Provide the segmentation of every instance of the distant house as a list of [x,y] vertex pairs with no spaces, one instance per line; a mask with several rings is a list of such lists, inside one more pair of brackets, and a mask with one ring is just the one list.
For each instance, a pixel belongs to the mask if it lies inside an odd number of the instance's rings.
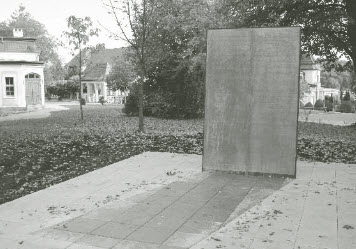
[[305,104],[309,102],[314,105],[317,99],[325,100],[325,96],[333,96],[333,98],[339,98],[340,93],[339,89],[325,88],[321,86],[320,77],[321,68],[310,55],[302,54],[300,67],[301,73],[301,81],[305,81],[309,86],[309,92],[304,94],[301,100],[302,103]]
[[[121,104],[125,102],[127,97],[129,93],[129,89],[117,90],[114,91],[108,87],[106,79],[110,72],[115,62],[119,60],[124,60],[124,52],[126,48],[117,48],[113,49],[104,49],[97,52],[92,53],[88,50],[84,51],[83,55],[86,59],[83,67],[82,86],[82,97],[88,102],[98,102],[100,97],[103,97],[107,103],[117,103]],[[77,56],[68,63],[68,67],[77,67],[78,61]]]
[[24,108],[29,106],[44,105],[44,62],[39,61],[39,50],[35,45],[35,38],[23,37],[23,29],[13,29],[13,37],[0,37],[0,108]]

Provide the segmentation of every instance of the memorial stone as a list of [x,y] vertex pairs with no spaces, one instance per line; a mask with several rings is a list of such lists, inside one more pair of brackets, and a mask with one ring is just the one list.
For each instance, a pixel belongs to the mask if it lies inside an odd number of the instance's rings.
[[262,174],[281,175],[295,177],[296,168],[297,125],[298,111],[300,56],[300,27],[287,27],[285,28],[265,28],[209,30],[207,36],[206,100],[205,111],[204,138],[203,170],[214,171],[225,171],[249,174]]

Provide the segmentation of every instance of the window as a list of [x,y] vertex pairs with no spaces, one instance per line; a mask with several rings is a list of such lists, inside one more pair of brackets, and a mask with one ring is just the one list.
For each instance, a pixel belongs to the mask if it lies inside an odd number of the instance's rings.
[[15,93],[14,88],[15,90],[14,82],[14,78],[12,77],[6,77],[5,76],[6,96],[15,96]]
[[39,75],[35,73],[29,73],[31,74],[27,74],[25,77],[26,79],[33,78],[40,78],[40,75]]

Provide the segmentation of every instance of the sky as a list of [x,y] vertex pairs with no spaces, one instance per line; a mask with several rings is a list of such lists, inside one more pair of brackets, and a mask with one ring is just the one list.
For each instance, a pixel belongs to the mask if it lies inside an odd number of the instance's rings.
[[[101,31],[98,38],[95,37],[91,39],[91,45],[95,45],[97,43],[105,43],[106,48],[118,48],[126,45],[123,41],[119,41],[109,38],[109,33],[104,29],[106,28],[112,31],[116,31],[117,29],[114,18],[108,14],[106,9],[103,7],[102,0],[0,0],[0,21],[4,21],[8,19],[15,10],[17,10],[19,5],[21,4],[25,6],[27,11],[31,14],[34,19],[44,24],[50,34],[64,42],[66,40],[60,35],[67,29],[66,20],[70,15],[74,15],[77,17],[82,17],[89,16],[93,22],[93,26],[101,29]],[[59,47],[58,52],[63,62],[68,62],[71,58],[70,48]]]

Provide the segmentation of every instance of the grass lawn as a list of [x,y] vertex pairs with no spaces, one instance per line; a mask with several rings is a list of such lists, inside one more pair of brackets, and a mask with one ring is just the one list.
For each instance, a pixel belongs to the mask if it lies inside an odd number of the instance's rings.
[[[79,106],[67,106],[70,110],[57,112],[53,112],[49,118],[3,122],[0,123],[0,204],[96,169],[146,151],[158,151],[201,154],[203,142],[203,120],[172,120],[152,118],[145,118],[146,134],[141,134],[136,132],[138,125],[137,117],[128,117],[122,114],[120,109],[116,106],[86,105],[84,109],[84,122],[79,121]],[[301,159],[328,162],[356,162],[356,126],[342,127],[309,123],[300,123],[298,147],[298,154]]]

